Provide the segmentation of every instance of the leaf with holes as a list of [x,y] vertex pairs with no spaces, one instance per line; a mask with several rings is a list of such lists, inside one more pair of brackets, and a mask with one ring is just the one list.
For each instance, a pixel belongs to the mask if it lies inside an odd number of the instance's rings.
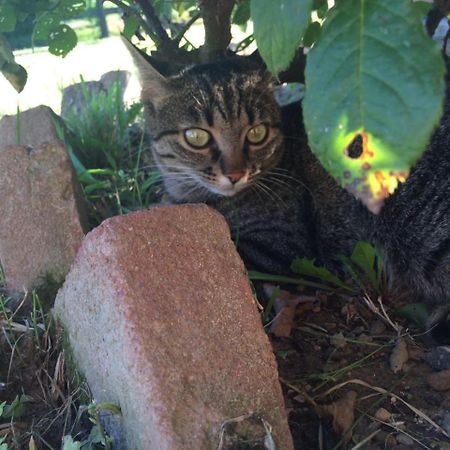
[[441,115],[444,90],[444,66],[438,46],[425,33],[420,14],[413,6],[411,0],[341,0],[330,10],[319,37],[308,56],[306,70],[306,91],[304,103],[304,117],[311,147],[327,170],[344,186],[363,200],[370,209],[377,212],[386,196],[394,190],[399,180],[403,180],[407,177],[410,167],[422,154]]
[[77,44],[77,36],[75,32],[72,28],[65,24],[63,24],[55,28],[49,35],[49,52],[53,54],[58,56],[65,57]]
[[260,53],[268,68],[272,73],[277,74],[288,66],[293,58],[300,43],[307,27],[310,22],[310,18],[312,6],[312,0],[281,0],[277,1],[269,0],[251,0],[251,15],[254,25],[254,34],[258,47]]

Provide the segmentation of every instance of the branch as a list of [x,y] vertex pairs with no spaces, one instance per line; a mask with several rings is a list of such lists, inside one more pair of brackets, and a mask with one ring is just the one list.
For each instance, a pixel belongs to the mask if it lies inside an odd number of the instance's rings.
[[202,50],[202,59],[209,61],[224,55],[231,40],[231,15],[235,0],[199,0],[199,6],[203,17],[205,32],[205,44]]
[[141,7],[143,13],[147,21],[151,26],[155,35],[156,35],[157,39],[155,43],[159,49],[160,46],[163,52],[165,47],[171,47],[171,40],[162,25],[151,3],[147,0],[136,0],[137,4]]
[[174,44],[178,45],[185,34],[193,24],[194,23],[201,17],[201,13],[197,11],[190,19],[186,24],[184,24],[180,31],[177,34],[172,40]]

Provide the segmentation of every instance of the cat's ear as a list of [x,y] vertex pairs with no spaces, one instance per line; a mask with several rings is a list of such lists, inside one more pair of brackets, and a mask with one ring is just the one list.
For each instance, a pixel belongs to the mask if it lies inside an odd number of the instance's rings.
[[142,99],[150,102],[156,106],[171,94],[170,86],[167,78],[158,71],[150,61],[150,57],[135,46],[122,35],[122,41],[129,51],[138,70],[139,77],[141,81],[142,91]]

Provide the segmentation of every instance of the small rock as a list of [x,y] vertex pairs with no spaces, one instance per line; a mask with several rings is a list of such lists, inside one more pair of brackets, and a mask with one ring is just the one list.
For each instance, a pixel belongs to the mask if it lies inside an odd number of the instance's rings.
[[396,343],[390,357],[390,365],[391,369],[395,374],[403,370],[405,365],[409,358],[408,350],[406,342],[403,337],[399,336],[397,339]]
[[370,329],[370,331],[369,331],[371,335],[378,335],[383,334],[386,330],[386,326],[384,322],[380,320],[376,320],[371,324]]
[[358,326],[353,329],[353,333],[356,337],[357,336],[364,332],[365,331],[365,327],[363,326]]
[[386,447],[392,449],[397,445],[397,441],[394,435],[392,434],[388,434],[388,435],[386,438],[385,443]]
[[428,385],[432,387],[435,391],[446,391],[450,389],[450,369],[429,374],[427,380]]
[[414,445],[414,440],[405,434],[401,433],[399,433],[396,435],[396,439],[399,444],[405,445],[407,446]]
[[438,370],[445,370],[450,369],[450,346],[439,346],[426,353],[423,356],[424,361],[428,363],[433,369]]
[[384,408],[379,408],[376,412],[374,417],[381,421],[385,422],[389,421],[392,415],[389,411]]
[[335,334],[330,337],[330,345],[336,348],[340,349],[345,347],[347,343],[342,332],[340,332]]

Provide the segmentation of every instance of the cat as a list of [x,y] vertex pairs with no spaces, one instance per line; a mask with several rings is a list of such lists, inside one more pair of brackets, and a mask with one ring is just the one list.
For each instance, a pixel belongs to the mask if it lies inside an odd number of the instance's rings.
[[427,150],[408,178],[386,202],[378,216],[373,215],[327,173],[308,147],[299,103],[280,108],[275,100],[273,79],[263,67],[244,57],[236,57],[218,62],[176,69],[168,75],[161,72],[174,70],[167,66],[160,66],[159,70],[132,46],[128,44],[139,70],[143,86],[142,95],[153,157],[162,174],[167,195],[172,203],[205,203],[221,212],[229,224],[232,237],[247,268],[275,275],[291,275],[291,262],[297,257],[311,259],[337,273],[341,271],[341,255],[350,255],[356,243],[362,240],[372,242],[381,252],[389,282],[387,297],[441,305],[434,310],[428,322],[433,340],[450,344],[450,89],[448,94],[443,119]]
[[232,237],[247,268],[271,274],[291,275],[291,262],[297,257],[312,259],[334,271],[340,270],[340,255],[349,255],[357,241],[367,239],[373,218],[363,205],[339,186],[324,169],[308,148],[301,120],[301,110],[298,104],[280,109],[274,97],[273,78],[265,69],[244,57],[235,57],[215,63],[200,64],[186,68],[169,76],[163,75],[129,44],[129,48],[137,64],[142,82],[142,97],[153,158],[162,175],[166,192],[172,203],[205,203],[222,213],[230,227]]
[[[388,289],[394,298],[402,298],[410,302],[428,303],[437,306],[428,321],[431,335],[435,341],[450,344],[450,76],[447,72],[446,82],[447,89],[443,115],[439,126],[435,132],[424,154],[412,170],[409,176],[386,201],[375,223],[374,233],[370,240],[381,250],[387,271],[389,283]],[[450,66],[447,62],[447,71]]]

